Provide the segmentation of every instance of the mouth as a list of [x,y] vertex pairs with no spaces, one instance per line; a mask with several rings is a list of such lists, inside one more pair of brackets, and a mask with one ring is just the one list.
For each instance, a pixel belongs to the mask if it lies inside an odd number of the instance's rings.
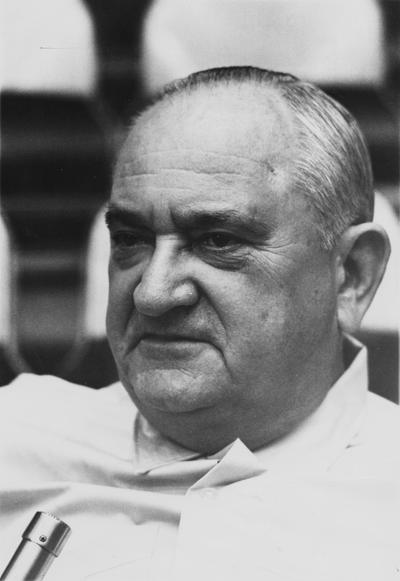
[[173,334],[144,333],[141,337],[137,346],[139,351],[147,359],[164,359],[166,358],[170,360],[192,358],[197,355],[205,349],[210,346],[210,342],[203,338],[191,335]]
[[192,344],[201,343],[210,343],[207,339],[203,337],[199,337],[195,335],[186,335],[174,333],[144,333],[140,339],[139,343],[143,343],[151,345],[157,345],[161,346],[176,345]]
[[208,342],[204,339],[190,335],[174,334],[164,334],[146,333],[141,337],[141,341],[164,344],[173,343],[191,343]]

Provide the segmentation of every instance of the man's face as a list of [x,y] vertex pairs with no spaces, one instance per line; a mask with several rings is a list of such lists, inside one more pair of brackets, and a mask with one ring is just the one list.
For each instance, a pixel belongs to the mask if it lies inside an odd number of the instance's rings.
[[289,430],[317,406],[340,371],[339,341],[336,323],[336,301],[334,255],[322,250],[313,222],[314,217],[303,195],[293,189],[292,162],[297,147],[295,133],[287,108],[273,92],[261,106],[251,95],[224,90],[205,100],[201,93],[181,103],[159,105],[143,117],[123,149],[113,191],[108,219],[111,233],[110,292],[107,320],[108,335],[122,381],[144,416],[165,434],[187,447],[207,451],[219,449],[238,436],[254,449]]

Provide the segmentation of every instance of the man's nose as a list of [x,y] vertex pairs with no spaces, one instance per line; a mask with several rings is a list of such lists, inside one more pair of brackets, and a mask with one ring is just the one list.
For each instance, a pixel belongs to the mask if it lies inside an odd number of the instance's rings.
[[175,308],[194,305],[198,299],[198,291],[196,285],[190,276],[188,264],[176,248],[176,244],[170,239],[163,242],[158,243],[151,258],[143,272],[142,277],[133,292],[134,307],[142,314],[153,317],[158,317]]

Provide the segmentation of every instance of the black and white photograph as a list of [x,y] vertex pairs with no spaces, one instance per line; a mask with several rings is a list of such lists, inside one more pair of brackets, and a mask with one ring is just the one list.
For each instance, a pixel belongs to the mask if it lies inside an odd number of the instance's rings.
[[399,343],[400,315],[400,1],[387,0],[1,0],[0,122],[0,581],[400,581],[400,418]]

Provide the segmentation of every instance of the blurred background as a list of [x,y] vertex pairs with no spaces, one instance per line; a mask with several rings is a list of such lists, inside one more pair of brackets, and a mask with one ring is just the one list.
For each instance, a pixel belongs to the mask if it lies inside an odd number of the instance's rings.
[[101,211],[109,193],[113,160],[130,119],[144,102],[167,81],[213,66],[250,65],[290,72],[315,83],[345,105],[359,121],[370,148],[377,190],[376,220],[385,226],[391,237],[393,252],[385,280],[359,335],[370,348],[371,389],[397,402],[399,391],[398,368],[398,337],[400,305],[399,176],[400,2],[392,0],[73,0],[3,0],[1,6],[2,63],[0,73],[1,107],[0,330],[0,386],[23,371],[55,374],[96,388],[116,380],[115,367],[106,341],[104,320],[107,297],[108,238]]

